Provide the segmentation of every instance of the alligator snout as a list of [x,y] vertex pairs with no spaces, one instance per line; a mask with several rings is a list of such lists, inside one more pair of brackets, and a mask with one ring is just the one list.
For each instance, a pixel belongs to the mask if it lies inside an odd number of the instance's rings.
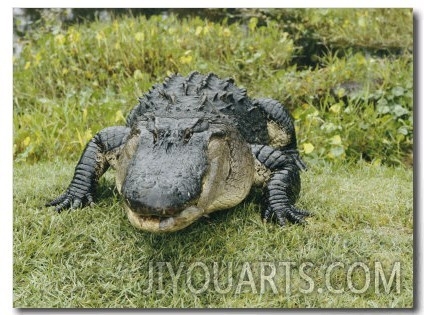
[[[152,185],[142,182],[135,182],[134,185],[130,184],[128,188],[124,189],[125,200],[129,207],[139,214],[145,216],[151,216],[166,217],[175,216],[185,209],[186,207],[195,203],[198,199],[191,195],[195,192],[187,189],[184,191],[176,186],[173,187],[173,183],[168,184],[164,182],[156,183]],[[163,181],[168,181],[165,177]]]

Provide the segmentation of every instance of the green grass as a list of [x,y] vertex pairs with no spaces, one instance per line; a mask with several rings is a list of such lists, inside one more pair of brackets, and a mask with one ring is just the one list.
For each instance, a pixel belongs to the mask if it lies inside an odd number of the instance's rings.
[[[263,307],[267,308],[322,307],[338,308],[347,307],[413,307],[413,173],[403,168],[373,166],[362,163],[351,166],[332,166],[312,169],[302,175],[303,188],[299,205],[315,214],[306,226],[290,225],[284,228],[261,222],[259,196],[255,193],[235,209],[214,214],[177,233],[164,235],[152,235],[133,228],[122,211],[120,198],[114,189],[113,172],[108,172],[98,188],[100,196],[95,207],[57,214],[51,209],[44,208],[43,204],[64,190],[72,176],[73,164],[58,161],[33,165],[17,164],[14,171],[14,307],[79,307],[146,308],[169,307],[177,308],[206,307]],[[375,287],[375,262],[379,263],[388,282],[395,262],[400,262],[399,271],[387,292],[381,281],[377,291]],[[159,292],[159,262],[166,262],[176,273],[182,263],[182,273],[174,286],[166,264],[163,271],[163,292]],[[220,288],[225,289],[229,282],[226,276],[229,268],[233,282],[228,293],[218,293],[214,286],[213,267],[215,261],[222,272],[218,278]],[[278,292],[274,292],[267,281],[265,292],[261,294],[261,269],[267,276],[271,273],[270,264],[277,270],[273,280]],[[154,285],[152,292],[142,293],[149,285],[149,262],[153,264]],[[255,291],[251,286],[250,277],[243,269],[245,261],[249,264]],[[369,285],[363,293],[357,293],[366,283],[366,269],[370,275]],[[331,268],[330,280],[331,290],[326,285],[326,268]],[[206,279],[210,279],[207,289],[202,289]],[[189,268],[191,283],[187,284],[187,272]],[[339,262],[344,265],[333,268],[333,264]],[[285,265],[291,262],[291,267],[288,272]],[[285,288],[288,275],[290,288]],[[302,276],[306,275],[311,279],[312,284]],[[207,267],[208,278],[203,266]],[[397,282],[401,285],[398,293]],[[240,283],[241,272],[244,277]]]

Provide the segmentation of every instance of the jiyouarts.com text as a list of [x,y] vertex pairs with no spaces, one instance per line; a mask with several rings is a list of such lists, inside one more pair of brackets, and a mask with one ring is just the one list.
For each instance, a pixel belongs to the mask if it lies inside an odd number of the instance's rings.
[[373,263],[355,262],[350,263],[334,262],[327,265],[316,265],[311,262],[298,263],[289,261],[269,262],[194,262],[188,263],[156,262],[152,261],[143,266],[142,270],[148,279],[142,284],[144,293],[164,294],[169,293],[177,294],[182,290],[189,291],[194,294],[202,294],[206,292],[215,292],[219,294],[239,294],[246,293],[261,294],[268,293],[286,295],[292,295],[295,291],[303,294],[322,293],[340,294],[347,292],[354,294],[362,294],[372,289],[375,294],[387,294],[391,292],[399,294],[401,285],[401,263],[397,261],[389,266],[384,266],[379,260]]

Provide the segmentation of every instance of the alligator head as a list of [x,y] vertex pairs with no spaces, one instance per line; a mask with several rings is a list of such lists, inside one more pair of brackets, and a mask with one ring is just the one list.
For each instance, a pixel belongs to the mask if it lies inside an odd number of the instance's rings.
[[[190,224],[203,215],[218,209],[231,207],[239,203],[249,192],[253,179],[252,165],[253,161],[250,149],[235,129],[227,125],[213,124],[202,118],[173,118],[155,117],[150,120],[139,122],[132,132],[131,137],[123,149],[120,159],[121,166],[117,175],[117,185],[124,197],[128,216],[133,225],[154,232],[178,230]],[[232,190],[233,178],[245,182],[242,189],[240,184],[237,192]]]

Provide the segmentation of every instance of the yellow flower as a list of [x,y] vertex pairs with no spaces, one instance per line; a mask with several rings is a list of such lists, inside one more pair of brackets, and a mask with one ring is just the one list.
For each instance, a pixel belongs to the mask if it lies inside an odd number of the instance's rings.
[[309,154],[312,152],[313,152],[313,151],[315,147],[310,143],[304,143],[303,145],[303,149],[304,153]]
[[98,32],[96,34],[96,38],[98,42],[99,45],[101,41],[105,40],[105,33],[104,35],[103,31]]
[[[341,104],[337,103],[333,105],[329,108],[329,111],[335,114],[336,114],[340,113],[342,105],[341,107]],[[338,93],[339,95],[339,90]]]
[[203,35],[205,35],[209,33],[211,28],[211,25],[210,24],[206,24],[203,28]]
[[74,44],[79,42],[80,40],[81,34],[73,28],[70,28],[68,31],[68,39],[71,44]]
[[30,145],[31,140],[29,136],[27,136],[22,142],[23,147],[26,147],[24,148],[28,147],[29,143]]
[[41,54],[39,51],[34,57],[35,60],[34,63],[35,66],[38,66],[42,58]]
[[134,79],[136,80],[140,80],[144,78],[141,70],[137,69],[136,69],[133,74]]
[[195,34],[197,36],[199,36],[203,30],[203,27],[202,26],[198,26],[196,29]]
[[184,55],[179,58],[180,63],[183,64],[187,64],[191,63],[192,59],[193,59],[191,54],[192,52],[192,50],[187,50],[184,54]]
[[142,32],[137,32],[135,35],[135,40],[139,42],[142,42],[144,39],[144,33]]
[[115,122],[125,122],[126,120],[121,110],[117,110],[119,111],[116,111],[115,118]]
[[95,75],[93,75],[95,74],[89,71],[86,71],[85,73],[85,77],[88,79],[93,79]]
[[227,37],[231,36],[231,32],[229,28],[224,28],[222,32],[223,34],[223,36]]
[[119,29],[119,24],[117,20],[114,20],[113,25],[114,30],[116,33]]
[[65,36],[63,34],[59,34],[55,36],[54,40],[57,45],[62,46],[64,45],[65,41]]
[[336,135],[334,136],[330,139],[330,143],[334,145],[340,145],[342,141],[341,142],[341,138],[340,135]]
[[183,55],[185,56],[181,56],[179,60],[181,64],[189,64],[192,60],[192,56],[190,55]]

